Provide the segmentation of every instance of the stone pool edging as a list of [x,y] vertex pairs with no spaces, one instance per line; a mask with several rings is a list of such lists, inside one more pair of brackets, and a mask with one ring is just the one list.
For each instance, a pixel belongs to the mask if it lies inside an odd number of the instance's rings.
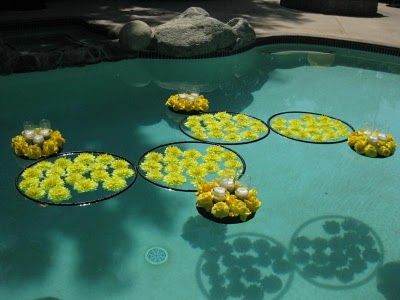
[[[116,61],[125,59],[142,58],[189,59],[210,58],[234,55],[251,49],[258,46],[273,44],[294,43],[309,44],[344,48],[378,53],[396,56],[400,56],[400,48],[387,45],[382,45],[360,41],[340,39],[333,37],[327,37],[315,35],[300,35],[280,34],[263,37],[256,37],[255,43],[251,45],[237,50],[216,52],[206,55],[186,57],[184,58],[167,56],[151,51],[134,52],[125,50],[115,37],[115,28],[107,28],[104,26],[91,23],[90,20],[76,19],[72,20],[54,20],[55,23],[61,24],[82,25],[90,31],[104,35],[106,41],[86,42],[81,42],[70,38],[71,44],[48,51],[19,51],[15,49],[0,38],[0,75],[4,75],[16,73],[43,71],[66,67],[81,66],[103,62]],[[28,26],[31,24],[27,23],[20,26]]]

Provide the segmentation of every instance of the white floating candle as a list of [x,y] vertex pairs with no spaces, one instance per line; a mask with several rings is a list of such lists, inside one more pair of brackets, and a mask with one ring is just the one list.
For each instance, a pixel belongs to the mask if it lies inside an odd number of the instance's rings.
[[39,132],[39,134],[43,136],[44,138],[48,138],[50,135],[50,129],[44,128],[42,128]]
[[33,139],[35,135],[35,131],[33,130],[24,130],[23,133],[24,138],[28,140],[32,140]]
[[218,186],[213,188],[213,196],[214,200],[218,201],[222,201],[225,200],[226,193],[226,189],[224,187]]
[[371,144],[376,144],[378,141],[378,136],[374,135],[372,135],[368,137],[368,142]]
[[386,141],[387,139],[387,138],[386,134],[383,133],[379,133],[378,135],[378,139],[381,141]]
[[368,136],[371,135],[371,131],[367,130],[366,130],[362,132],[364,133],[364,134]]
[[243,199],[247,198],[249,192],[247,188],[245,187],[239,187],[235,190],[235,194],[239,199]]
[[194,96],[189,95],[187,98],[188,100],[193,101],[197,98]]
[[225,188],[230,192],[232,192],[235,188],[235,182],[233,178],[222,178],[220,181],[220,185]]
[[33,143],[35,144],[39,144],[43,143],[44,139],[42,135],[38,134],[34,136],[33,139]]
[[200,95],[197,93],[191,93],[190,95],[194,97],[198,97]]
[[179,98],[185,99],[187,96],[187,95],[183,93],[184,94],[178,94]]

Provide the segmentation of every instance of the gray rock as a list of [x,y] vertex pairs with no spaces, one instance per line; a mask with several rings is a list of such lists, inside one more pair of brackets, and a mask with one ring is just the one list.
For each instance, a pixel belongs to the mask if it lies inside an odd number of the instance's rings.
[[156,50],[163,55],[178,57],[188,57],[208,54],[222,50],[231,50],[235,43],[236,37],[231,27],[211,17],[205,15],[205,11],[198,8],[190,8],[182,14],[168,22],[154,28],[156,43]]
[[153,37],[153,32],[150,26],[144,22],[137,20],[126,23],[119,32],[119,40],[122,46],[126,49],[134,51],[140,51],[146,49],[150,44]]
[[177,17],[179,18],[183,18],[187,17],[200,16],[208,17],[210,16],[209,13],[202,8],[198,7],[191,7],[187,9]]
[[250,45],[254,43],[256,39],[256,35],[254,30],[252,26],[250,25],[246,19],[240,18],[235,18],[230,20],[227,24],[232,27],[234,33],[236,34],[237,38],[235,46],[235,49],[237,49],[245,47]]

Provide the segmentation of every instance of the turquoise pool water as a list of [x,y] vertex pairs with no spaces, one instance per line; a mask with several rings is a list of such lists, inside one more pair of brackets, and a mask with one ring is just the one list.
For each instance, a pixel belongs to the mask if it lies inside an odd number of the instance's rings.
[[[344,120],[356,128],[371,127],[390,132],[399,140],[400,90],[400,58],[349,50],[298,45],[276,45],[259,47],[235,56],[197,60],[176,60],[138,59],[44,72],[19,74],[0,77],[1,166],[0,171],[0,299],[32,300],[47,296],[62,299],[270,299],[386,299],[377,289],[376,267],[380,264],[400,260],[400,232],[399,211],[400,161],[398,153],[387,159],[372,159],[357,155],[344,143],[328,145],[307,144],[287,139],[273,133],[257,143],[229,147],[241,154],[248,165],[246,171],[264,204],[255,218],[244,224],[220,225],[202,218],[196,211],[194,194],[161,189],[140,178],[128,191],[111,200],[85,207],[41,207],[19,195],[14,186],[15,176],[31,162],[14,157],[9,144],[10,139],[21,130],[24,120],[50,119],[66,138],[65,151],[88,150],[111,152],[136,162],[144,152],[161,144],[191,140],[179,131],[178,122],[183,117],[165,109],[164,102],[173,93],[187,90],[200,92],[211,100],[211,109],[246,113],[266,121],[272,115],[283,111],[300,110],[327,114]],[[303,51],[335,52],[334,62],[329,66],[311,66],[309,53]],[[343,268],[343,258],[350,264]]]

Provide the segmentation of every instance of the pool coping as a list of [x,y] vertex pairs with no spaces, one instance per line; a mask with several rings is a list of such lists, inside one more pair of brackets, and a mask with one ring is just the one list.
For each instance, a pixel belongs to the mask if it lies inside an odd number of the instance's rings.
[[187,57],[174,57],[162,55],[154,51],[134,52],[123,49],[116,37],[116,33],[104,26],[92,23],[88,20],[84,18],[70,18],[66,19],[58,19],[39,21],[27,21],[22,23],[10,24],[0,24],[0,29],[22,29],[26,27],[32,28],[32,26],[47,26],[56,24],[60,25],[81,26],[91,32],[102,36],[105,40],[99,40],[91,43],[83,42],[73,39],[70,45],[63,46],[49,51],[19,51],[0,39],[0,75],[5,75],[13,73],[21,73],[50,70],[60,68],[81,66],[103,62],[116,61],[127,59],[139,58],[162,59],[198,59],[211,58],[235,55],[249,50],[255,47],[276,44],[310,44],[320,46],[336,47],[371,52],[400,57],[400,48],[394,46],[369,42],[361,40],[339,38],[332,36],[324,36],[316,34],[290,34],[277,32],[276,34],[264,36],[257,36],[254,43],[241,49],[216,52],[204,55]]

